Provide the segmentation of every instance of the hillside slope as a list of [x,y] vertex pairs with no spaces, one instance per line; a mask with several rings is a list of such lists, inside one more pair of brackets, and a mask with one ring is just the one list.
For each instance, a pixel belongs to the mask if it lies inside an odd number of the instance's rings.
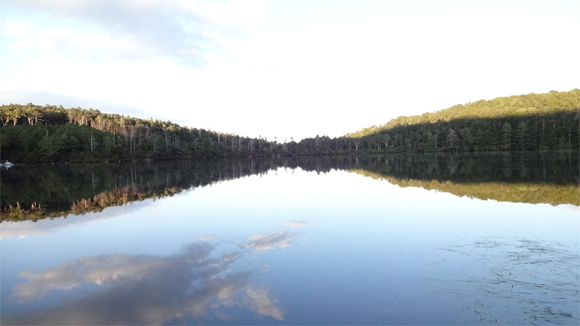
[[400,152],[406,151],[487,151],[577,149],[579,145],[580,125],[580,88],[565,92],[552,92],[544,94],[531,94],[497,98],[492,100],[483,100],[463,105],[457,105],[437,112],[407,117],[401,116],[380,126],[373,126],[346,135],[347,138],[358,139],[360,149],[370,149]]

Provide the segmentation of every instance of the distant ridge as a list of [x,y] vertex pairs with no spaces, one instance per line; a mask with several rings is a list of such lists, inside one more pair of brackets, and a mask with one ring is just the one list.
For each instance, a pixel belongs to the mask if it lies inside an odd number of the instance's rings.
[[571,112],[580,110],[580,89],[577,88],[567,92],[550,91],[549,93],[537,94],[534,93],[504,97],[500,97],[490,100],[481,100],[464,104],[458,104],[446,109],[441,110],[433,113],[427,112],[421,115],[407,116],[400,116],[380,126],[373,126],[345,135],[348,137],[362,137],[376,132],[383,131],[399,126],[425,123],[448,122],[454,119],[500,118],[503,117],[514,116],[518,117],[557,113],[558,112]]
[[565,92],[552,91],[544,94],[530,94],[496,98],[492,100],[483,100],[463,105],[458,105],[433,113],[411,116],[401,116],[379,126],[373,126],[345,135],[346,138],[358,139],[362,148],[400,152],[445,151],[482,151],[543,150],[578,149],[580,104],[580,88]]

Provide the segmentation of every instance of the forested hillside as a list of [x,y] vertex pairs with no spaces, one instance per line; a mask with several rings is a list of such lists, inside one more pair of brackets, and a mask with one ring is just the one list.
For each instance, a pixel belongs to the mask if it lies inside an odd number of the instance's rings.
[[158,160],[203,157],[221,157],[262,156],[271,154],[275,143],[262,138],[252,138],[201,129],[182,127],[170,121],[148,120],[115,114],[106,114],[94,109],[69,108],[52,106],[24,105],[11,104],[0,106],[0,120],[2,124],[1,142],[2,158],[17,162],[84,162],[110,160],[118,161],[152,159]]
[[319,155],[342,154],[355,150],[355,141],[343,137],[332,139],[326,136],[303,139],[299,142],[283,140],[285,142],[270,141],[263,137],[253,138],[207,130],[180,126],[170,121],[148,120],[116,114],[103,113],[98,110],[75,108],[66,109],[61,106],[47,106],[10,104],[0,106],[1,141],[0,146],[2,159],[18,163],[87,162],[184,159],[192,158],[241,157],[270,157],[300,155]]
[[544,94],[531,94],[498,98],[491,100],[483,100],[463,105],[457,105],[441,111],[414,116],[401,116],[382,125],[370,127],[345,136],[358,142],[357,148],[403,152],[456,151],[494,151],[578,149],[580,132],[580,89],[575,89],[568,92],[552,92]]
[[1,141],[0,148],[2,159],[19,163],[64,162],[88,162],[227,157],[270,157],[298,155],[327,155],[402,152],[512,151],[563,150],[579,149],[580,145],[580,88],[567,92],[555,92],[506,97],[455,106],[435,113],[426,113],[420,116],[400,117],[380,126],[375,126],[338,138],[321,137],[307,138],[300,141],[269,141],[263,137],[253,138],[201,129],[184,127],[170,121],[149,120],[114,114],[103,113],[98,110],[64,107],[13,104],[0,106]]

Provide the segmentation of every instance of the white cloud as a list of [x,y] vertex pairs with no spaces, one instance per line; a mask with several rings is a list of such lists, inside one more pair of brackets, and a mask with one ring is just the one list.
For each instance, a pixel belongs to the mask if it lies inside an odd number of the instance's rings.
[[107,0],[75,2],[22,0],[24,1],[5,1],[4,6],[17,8],[32,13],[48,13],[52,19],[44,19],[42,25],[26,21],[16,22],[12,18],[3,27],[4,35],[11,40],[11,48],[15,50],[34,48],[53,51],[68,57],[96,60],[114,60],[159,58],[167,57],[179,60],[183,65],[202,66],[206,64],[205,56],[229,56],[232,52],[224,46],[224,40],[244,36],[244,31],[240,27],[253,25],[260,22],[263,16],[269,9],[269,3],[262,1],[221,3],[174,1],[129,1]]
[[224,25],[231,23],[241,26],[251,26],[259,24],[263,22],[265,14],[270,10],[271,4],[269,0],[260,0],[246,1],[238,0],[226,2],[190,1],[185,0],[181,1],[175,1],[181,6],[197,11],[205,13],[210,20],[216,23]]
[[[42,91],[112,102],[145,110],[144,117],[160,112],[187,125],[243,135],[301,139],[319,134],[337,136],[376,124],[382,124],[397,116],[419,114],[482,99],[552,90],[567,91],[578,86],[575,76],[580,75],[580,66],[576,64],[577,43],[571,42],[580,26],[578,19],[554,13],[507,12],[497,9],[430,13],[377,11],[371,18],[344,14],[345,19],[333,20],[323,16],[317,17],[316,24],[302,25],[297,11],[290,14],[297,17],[293,24],[277,25],[275,21],[264,19],[280,2],[234,1],[221,3],[178,1],[147,1],[33,2],[27,0],[7,2],[13,7],[24,8],[31,16],[26,23],[3,28],[5,39],[14,49],[32,46],[64,50],[65,56],[74,56],[77,60],[46,61],[43,56],[36,61],[11,62],[12,71],[0,80],[2,91]],[[38,12],[47,12],[69,24],[31,22]]]
[[6,23],[2,25],[2,32],[4,36],[10,39],[15,39],[14,42],[8,44],[8,47],[13,50],[23,50],[32,49],[44,51],[53,51],[66,49],[70,47],[69,43],[69,39],[72,33],[71,31],[60,28],[44,29],[40,28],[38,25],[26,20],[14,19],[9,18]]
[[135,38],[130,36],[124,39],[120,38],[115,38],[109,35],[100,35],[96,33],[92,32],[87,33],[79,34],[75,37],[74,42],[79,46],[86,49],[103,49],[121,51],[142,50],[139,45],[136,41]]
[[205,235],[199,236],[199,239],[202,241],[207,241],[214,240],[216,236],[215,237],[215,233],[214,235],[204,236]]
[[283,225],[291,227],[291,228],[296,229],[301,228],[309,224],[309,222],[299,221],[292,221],[288,222],[282,222]]

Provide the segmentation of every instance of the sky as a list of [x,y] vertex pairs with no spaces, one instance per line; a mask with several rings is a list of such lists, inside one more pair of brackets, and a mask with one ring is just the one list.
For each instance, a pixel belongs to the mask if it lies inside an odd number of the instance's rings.
[[139,0],[0,0],[0,104],[46,104],[98,109],[103,112],[173,121],[181,125],[279,141],[326,135],[336,137],[374,125],[381,125],[396,117],[437,111],[455,105],[503,96],[569,90],[580,87],[580,67],[578,63],[580,20],[580,1],[553,0],[541,1],[429,1],[259,0],[229,1]]

